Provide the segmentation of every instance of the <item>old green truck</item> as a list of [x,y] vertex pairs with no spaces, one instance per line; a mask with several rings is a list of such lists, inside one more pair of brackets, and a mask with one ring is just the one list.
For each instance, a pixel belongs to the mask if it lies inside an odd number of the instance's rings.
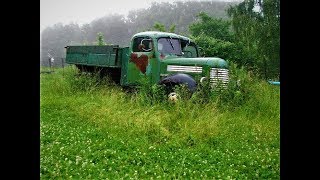
[[129,47],[121,47],[117,45],[104,45],[100,46],[96,45],[66,46],[66,63],[76,65],[82,71],[103,71],[108,73],[114,81],[118,83],[122,86],[134,86],[138,85],[142,78],[148,77],[149,81],[153,84],[163,84],[167,86],[171,86],[179,84],[191,84],[191,89],[198,84],[204,81],[210,82],[212,87],[219,85],[226,86],[229,80],[229,76],[228,63],[223,59],[216,57],[200,57],[198,46],[190,38],[172,33],[152,31],[138,33],[132,36]]

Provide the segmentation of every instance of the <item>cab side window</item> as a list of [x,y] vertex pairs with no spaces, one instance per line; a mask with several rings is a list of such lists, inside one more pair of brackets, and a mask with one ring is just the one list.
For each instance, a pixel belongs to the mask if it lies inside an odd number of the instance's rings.
[[192,58],[198,57],[197,51],[195,47],[191,45],[183,48],[184,57],[191,58]]
[[196,44],[194,42],[190,42],[190,40],[181,40],[181,43],[183,54],[184,57],[191,58],[199,57],[198,51],[196,47]]
[[149,37],[136,37],[133,41],[133,48],[132,46],[133,52],[150,52],[153,48],[152,39]]

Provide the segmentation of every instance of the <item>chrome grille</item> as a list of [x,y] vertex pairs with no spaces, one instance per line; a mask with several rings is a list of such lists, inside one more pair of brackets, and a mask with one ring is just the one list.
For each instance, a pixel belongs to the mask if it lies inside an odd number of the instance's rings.
[[211,67],[210,74],[210,81],[213,86],[217,86],[220,82],[222,87],[226,87],[228,83],[229,79],[229,71],[228,69],[212,68]]
[[202,67],[194,66],[186,66],[172,65],[168,65],[167,67],[167,71],[174,72],[182,72],[197,73],[202,73]]

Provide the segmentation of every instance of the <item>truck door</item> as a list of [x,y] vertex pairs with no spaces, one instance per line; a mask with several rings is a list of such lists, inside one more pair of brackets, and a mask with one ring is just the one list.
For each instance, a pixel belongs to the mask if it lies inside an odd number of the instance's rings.
[[151,77],[152,74],[151,61],[155,58],[154,53],[154,44],[153,40],[149,37],[147,36],[143,36],[145,37],[135,37],[132,42],[131,44],[128,67],[128,73],[127,78],[128,84],[138,84],[139,80],[144,77],[147,76]]

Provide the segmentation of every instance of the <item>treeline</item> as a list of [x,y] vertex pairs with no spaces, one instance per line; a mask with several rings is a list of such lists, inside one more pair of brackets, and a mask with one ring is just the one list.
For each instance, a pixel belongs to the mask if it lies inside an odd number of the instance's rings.
[[258,75],[262,78],[267,79],[280,80],[280,0],[244,0],[244,1],[236,5],[231,6],[227,11],[230,19],[225,20],[212,17],[205,13],[200,13],[198,16],[200,21],[191,24],[190,27],[191,34],[199,46],[203,47],[204,56],[217,56],[245,67],[252,72]]
[[218,18],[227,19],[228,17],[226,10],[232,5],[239,3],[237,2],[209,1],[206,2],[192,1],[188,1],[184,2],[178,2],[170,3],[166,2],[158,3],[153,3],[149,8],[130,11],[127,16],[116,14],[109,15],[95,20],[88,24],[80,25],[73,23],[65,25],[59,23],[45,29],[41,34],[41,40],[40,61],[42,66],[49,66],[48,58],[49,60],[48,53],[55,58],[54,66],[61,66],[61,57],[65,57],[65,52],[64,47],[68,45],[76,45],[91,44],[96,43],[97,33],[102,32],[103,35],[107,44],[117,44],[121,46],[128,46],[131,38],[135,33],[147,30],[153,30],[155,22],[158,22],[164,25],[168,28],[172,25],[175,25],[175,33],[185,35],[189,35],[189,24],[193,22],[197,19],[197,13],[204,12],[213,17]]

